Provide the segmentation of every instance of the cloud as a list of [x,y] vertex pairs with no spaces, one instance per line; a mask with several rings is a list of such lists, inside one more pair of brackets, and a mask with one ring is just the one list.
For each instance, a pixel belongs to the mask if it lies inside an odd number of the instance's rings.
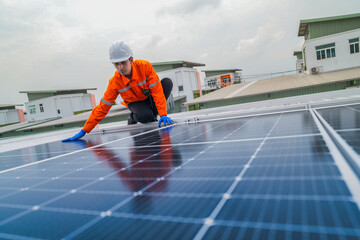
[[177,60],[185,60],[207,64],[204,69],[241,68],[248,74],[280,71],[295,67],[295,59],[291,53],[300,48],[303,40],[297,36],[297,30],[300,19],[347,14],[360,7],[360,1],[353,0],[348,4],[330,0],[320,14],[317,6],[322,6],[323,2],[319,0],[306,0],[300,5],[294,0],[276,0],[272,1],[262,0],[176,0],[172,1],[162,0],[147,1],[143,0],[126,1],[122,0],[90,1],[86,0],[0,0],[0,74],[2,85],[0,93],[0,103],[22,103],[22,97],[18,90],[33,90],[67,88],[98,87],[97,101],[106,88],[107,81],[115,71],[108,59],[108,49],[112,41],[120,39],[128,42],[133,49],[135,58],[158,62]]
[[285,34],[282,30],[278,30],[278,27],[273,24],[269,23],[259,27],[258,28],[255,34],[255,35],[249,38],[241,39],[238,43],[236,49],[242,57],[246,57],[250,55],[258,54],[266,48],[270,47],[283,39]]
[[217,8],[221,4],[221,0],[199,0],[195,1],[191,0],[183,0],[171,6],[165,7],[158,11],[159,16],[160,15],[188,15],[204,9],[210,9]]
[[0,34],[2,37],[0,44],[0,50],[9,52],[12,54],[41,52],[46,49],[53,51],[71,49],[83,35],[82,27],[79,21],[67,11],[64,5],[56,2],[55,6],[51,1],[29,1],[23,2],[0,2]]

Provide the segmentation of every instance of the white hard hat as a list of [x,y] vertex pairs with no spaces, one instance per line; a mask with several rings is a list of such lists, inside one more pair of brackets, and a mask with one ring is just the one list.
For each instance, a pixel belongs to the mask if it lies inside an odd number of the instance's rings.
[[110,60],[112,63],[125,61],[132,57],[133,53],[129,46],[123,41],[114,41],[111,46],[109,50],[109,56]]

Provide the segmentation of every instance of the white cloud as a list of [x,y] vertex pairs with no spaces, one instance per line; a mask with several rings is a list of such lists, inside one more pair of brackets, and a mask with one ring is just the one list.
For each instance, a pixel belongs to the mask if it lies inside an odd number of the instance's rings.
[[[300,19],[304,19],[353,13],[353,9],[360,9],[360,1],[351,0],[346,4],[333,0],[328,0],[326,8],[321,8],[323,1],[317,0],[304,0],[301,4],[294,0],[201,0],[197,1],[187,0],[155,0],[151,1],[139,0],[128,1],[118,0],[89,1],[85,0],[0,0],[0,77],[2,85],[0,97],[0,103],[20,103],[24,101],[23,95],[18,94],[18,90],[35,90],[39,89],[95,87],[99,89],[96,96],[100,96],[106,87],[107,81],[115,71],[108,61],[108,49],[112,41],[119,39],[127,40],[133,49],[135,57],[155,61],[187,60],[206,64],[205,69],[230,68],[242,68],[246,74],[282,71],[295,66],[295,59],[291,53],[301,48],[303,40],[297,36],[297,30]],[[322,12],[317,12],[320,7]]]
[[253,37],[242,39],[238,42],[236,49],[242,57],[246,57],[250,55],[255,55],[260,53],[265,49],[270,47],[283,39],[285,34],[283,31],[279,30],[278,29],[276,25],[269,23],[265,24],[265,25],[258,27],[257,31]]
[[209,9],[216,8],[221,4],[221,0],[199,0],[195,1],[191,0],[182,0],[184,1],[179,1],[174,4],[171,6],[164,7],[158,11],[158,14],[162,15],[166,14],[173,15],[186,15],[194,13],[201,10],[205,10],[209,11]]

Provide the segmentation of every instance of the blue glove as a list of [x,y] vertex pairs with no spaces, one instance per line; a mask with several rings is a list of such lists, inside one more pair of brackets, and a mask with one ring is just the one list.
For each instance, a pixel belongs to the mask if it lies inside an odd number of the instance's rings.
[[83,137],[86,133],[82,128],[79,133],[78,133],[72,137],[62,140],[62,142],[72,141],[77,140]]
[[164,124],[165,127],[167,123],[169,125],[173,124],[172,120],[171,119],[171,118],[166,115],[163,115],[162,117],[161,115],[158,125],[160,128],[161,126],[162,121]]

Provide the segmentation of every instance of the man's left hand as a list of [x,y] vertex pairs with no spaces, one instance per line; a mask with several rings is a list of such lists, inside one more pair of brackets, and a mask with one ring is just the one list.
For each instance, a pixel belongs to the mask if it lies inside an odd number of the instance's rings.
[[158,125],[160,128],[161,126],[162,121],[164,124],[164,126],[173,124],[172,120],[171,119],[171,118],[166,115],[162,116],[161,115]]

